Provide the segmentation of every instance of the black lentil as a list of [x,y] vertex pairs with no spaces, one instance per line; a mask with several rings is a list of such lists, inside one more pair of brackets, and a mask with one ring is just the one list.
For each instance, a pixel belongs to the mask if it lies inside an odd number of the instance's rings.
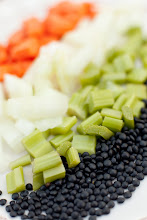
[[[115,206],[114,200],[121,204],[131,197],[136,188],[140,185],[140,181],[143,180],[145,175],[147,175],[147,108],[142,108],[140,119],[135,118],[135,130],[124,127],[121,132],[117,132],[115,136],[112,137],[107,141],[102,138],[99,138],[96,148],[96,155],[90,155],[86,152],[82,154],[79,154],[81,162],[76,168],[68,169],[66,160],[62,157],[66,170],[67,174],[65,178],[43,186],[35,192],[27,192],[32,190],[32,184],[26,184],[26,190],[20,193],[14,193],[11,198],[16,201],[11,201],[9,205],[6,206],[6,211],[9,212],[10,216],[14,217],[18,215],[23,219],[58,219],[65,220],[69,218],[79,220],[87,216],[89,211],[90,216],[90,220],[96,219],[96,216],[100,216],[105,214],[109,214],[111,209]],[[25,215],[25,210],[29,211],[27,215]],[[145,100],[146,105],[147,107],[147,100]],[[2,193],[0,190],[0,196]]]

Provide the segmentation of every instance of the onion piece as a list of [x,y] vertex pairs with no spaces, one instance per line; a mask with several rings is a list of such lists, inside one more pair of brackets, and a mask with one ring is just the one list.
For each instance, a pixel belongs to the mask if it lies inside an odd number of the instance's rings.
[[34,126],[33,122],[30,121],[25,119],[20,119],[16,121],[15,126],[24,136],[26,136],[33,132],[35,129],[35,124]]
[[42,96],[34,96],[17,98],[9,99],[6,103],[6,111],[8,115],[9,116],[15,119],[19,119],[38,120],[46,118],[62,116],[66,113],[68,106],[68,98],[64,95],[52,93],[50,94],[49,92],[49,94]]
[[22,79],[10,74],[5,74],[4,79],[4,88],[8,97],[9,98],[13,98],[20,97],[29,96],[33,95],[33,89],[32,87],[29,83]]
[[42,132],[55,127],[61,124],[62,124],[62,117],[58,116],[60,117],[50,118],[48,118],[35,121],[34,124],[36,128],[37,128]]

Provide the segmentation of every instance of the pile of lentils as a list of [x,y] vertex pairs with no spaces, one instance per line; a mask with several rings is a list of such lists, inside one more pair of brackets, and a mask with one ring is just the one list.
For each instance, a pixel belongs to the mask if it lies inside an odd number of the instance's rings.
[[[110,213],[111,209],[115,206],[116,202],[120,204],[125,202],[125,200],[131,198],[132,194],[140,184],[140,181],[143,180],[145,175],[147,175],[147,100],[144,100],[146,107],[141,109],[141,114],[140,119],[135,118],[135,128],[130,130],[126,127],[123,128],[122,132],[117,132],[116,135],[107,140],[102,139],[98,139],[96,149],[96,154],[90,155],[86,152],[80,155],[81,162],[76,168],[69,169],[64,157],[62,158],[66,171],[66,178],[58,180],[50,184],[44,185],[37,191],[33,193],[31,184],[26,184],[26,190],[19,194],[17,193],[12,194],[12,200],[9,205],[6,206],[6,211],[13,217],[19,216],[23,219],[56,220],[80,220],[89,215],[89,220],[96,220],[98,216],[106,215]],[[4,199],[0,199],[0,205],[4,205],[8,202]],[[2,193],[0,190],[0,196]]]

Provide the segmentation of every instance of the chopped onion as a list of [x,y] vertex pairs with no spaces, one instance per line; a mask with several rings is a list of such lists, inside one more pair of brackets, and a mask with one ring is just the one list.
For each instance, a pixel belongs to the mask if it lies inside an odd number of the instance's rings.
[[23,119],[34,120],[38,120],[46,118],[62,116],[66,113],[68,106],[68,101],[67,97],[63,95],[58,95],[53,93],[49,94],[51,93],[48,94],[43,96],[34,96],[18,98],[9,99],[6,103],[6,111],[8,115],[9,116],[15,119]]
[[33,89],[31,85],[29,83],[22,79],[10,74],[5,74],[4,79],[4,86],[6,93],[8,97],[9,98],[13,98],[20,97],[29,96],[33,95]]
[[34,123],[28,120],[24,119],[20,119],[16,121],[15,126],[24,136],[26,136],[33,132],[35,130],[35,126]]
[[0,133],[5,142],[6,142],[11,149],[17,153],[23,152],[25,150],[21,142],[21,141],[24,136],[19,130],[17,130],[15,126],[13,121],[7,118],[4,118],[0,120]]
[[50,118],[48,118],[40,120],[35,121],[34,123],[36,128],[38,128],[41,132],[42,130],[42,132],[55,127],[61,124],[62,124],[62,117],[58,116],[60,117]]

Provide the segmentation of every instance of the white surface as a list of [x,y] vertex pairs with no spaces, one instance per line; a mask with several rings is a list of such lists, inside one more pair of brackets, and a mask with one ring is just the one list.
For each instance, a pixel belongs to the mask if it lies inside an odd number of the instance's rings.
[[[4,0],[0,2],[0,27],[2,31],[0,35],[0,42],[6,42],[7,38],[13,31],[18,29],[19,26],[21,26],[22,21],[26,18],[34,15],[40,17],[44,17],[46,11],[48,6],[54,3],[54,4],[59,0],[27,0],[23,1],[17,0]],[[104,220],[139,220],[147,216],[147,189],[147,178],[143,181],[141,181],[141,184],[133,194],[133,197],[127,201],[122,205],[117,205],[111,212],[108,216],[104,216],[99,219]],[[10,195],[7,194],[6,187],[5,177],[6,173],[0,175],[0,190],[2,188],[3,194],[0,198],[5,198],[10,199]],[[28,182],[32,182],[32,173],[30,167],[24,169],[26,183]],[[0,220],[4,220],[11,219],[6,212],[4,207],[0,207]],[[117,4],[121,1],[111,0],[101,0],[101,2],[107,2],[111,5],[112,4]],[[134,0],[127,0],[128,7],[134,4]],[[142,3],[147,4],[147,0],[141,0],[138,2]],[[21,218],[15,218],[16,220]],[[97,0],[94,2],[98,2]]]

